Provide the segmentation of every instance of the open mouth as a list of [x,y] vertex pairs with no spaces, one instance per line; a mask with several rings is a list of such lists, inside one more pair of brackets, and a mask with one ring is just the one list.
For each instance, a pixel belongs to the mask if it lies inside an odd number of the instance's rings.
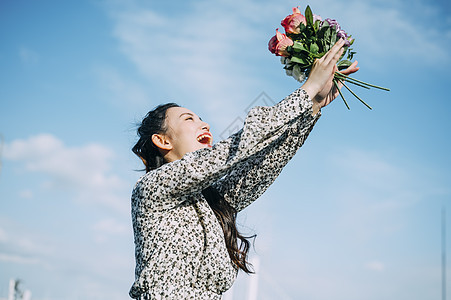
[[197,139],[199,143],[206,145],[210,147],[212,146],[212,137],[210,133],[206,132],[198,136]]

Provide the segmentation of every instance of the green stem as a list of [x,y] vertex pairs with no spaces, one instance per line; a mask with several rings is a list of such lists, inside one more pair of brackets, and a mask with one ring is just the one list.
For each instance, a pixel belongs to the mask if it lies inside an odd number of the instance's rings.
[[[349,77],[348,78],[341,76],[337,75],[337,72],[335,76],[338,80],[343,80],[348,82],[350,83],[366,89],[370,89],[370,87],[359,83],[351,80],[353,79]],[[340,74],[339,72],[338,74]]]
[[370,106],[357,95],[343,82],[345,81],[340,80],[340,81],[346,89],[362,103],[371,110],[372,110],[372,107]]
[[349,111],[350,109],[350,108],[343,95],[338,85],[336,80],[334,78],[333,82],[335,86],[339,92],[339,93],[345,104]]
[[376,88],[381,89],[386,91],[390,91],[390,89],[374,85],[361,81],[338,72],[335,73],[340,75],[338,76],[341,76],[347,79],[349,79],[365,85]]

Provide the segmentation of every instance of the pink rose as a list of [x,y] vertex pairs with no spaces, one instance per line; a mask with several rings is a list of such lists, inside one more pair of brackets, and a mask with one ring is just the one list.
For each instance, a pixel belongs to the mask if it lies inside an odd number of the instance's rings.
[[277,28],[276,31],[276,35],[271,38],[268,44],[268,48],[270,52],[275,54],[278,56],[282,56],[286,57],[290,56],[286,49],[288,46],[292,46],[293,45],[293,41],[288,37],[284,34],[280,33]]
[[300,30],[299,25],[302,23],[307,26],[307,22],[305,16],[301,14],[300,10],[296,7],[297,8],[293,8],[293,14],[286,17],[280,24],[284,27],[287,34],[293,33],[294,34],[299,34]]

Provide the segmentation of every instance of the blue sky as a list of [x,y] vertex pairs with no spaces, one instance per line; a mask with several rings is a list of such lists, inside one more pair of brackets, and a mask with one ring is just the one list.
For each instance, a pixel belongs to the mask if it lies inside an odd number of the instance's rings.
[[[279,101],[300,85],[285,75],[279,60],[267,51],[267,43],[284,17],[297,5],[303,10],[307,3],[295,1],[124,1],[22,1],[2,0],[0,6],[0,132],[2,137],[0,181],[0,297],[6,298],[9,278],[20,278],[36,299],[126,299],[133,279],[134,260],[129,197],[142,165],[129,151],[135,140],[135,126],[148,110],[163,102],[174,101],[193,110],[211,125],[216,141],[245,117],[247,106]],[[258,276],[240,276],[226,299],[250,299],[255,290],[259,299],[413,299],[439,299],[441,290],[441,271],[440,210],[445,206],[451,215],[451,163],[449,81],[451,34],[451,10],[448,1],[373,0],[369,1],[318,0],[310,4],[314,13],[337,19],[345,30],[357,38],[354,47],[361,69],[355,77],[391,88],[391,92],[355,90],[374,108],[371,112],[345,92],[351,111],[339,99],[323,110],[323,115],[306,143],[269,190],[238,217],[243,233],[258,234],[252,258],[258,268]],[[448,219],[447,238],[451,241],[451,230]]]

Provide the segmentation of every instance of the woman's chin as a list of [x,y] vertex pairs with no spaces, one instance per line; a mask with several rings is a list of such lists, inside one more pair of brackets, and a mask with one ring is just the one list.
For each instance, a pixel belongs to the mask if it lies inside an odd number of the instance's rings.
[[208,143],[198,143],[197,149],[211,148],[213,146]]
[[200,149],[206,148],[210,148],[213,146],[209,144],[201,144],[200,147]]

